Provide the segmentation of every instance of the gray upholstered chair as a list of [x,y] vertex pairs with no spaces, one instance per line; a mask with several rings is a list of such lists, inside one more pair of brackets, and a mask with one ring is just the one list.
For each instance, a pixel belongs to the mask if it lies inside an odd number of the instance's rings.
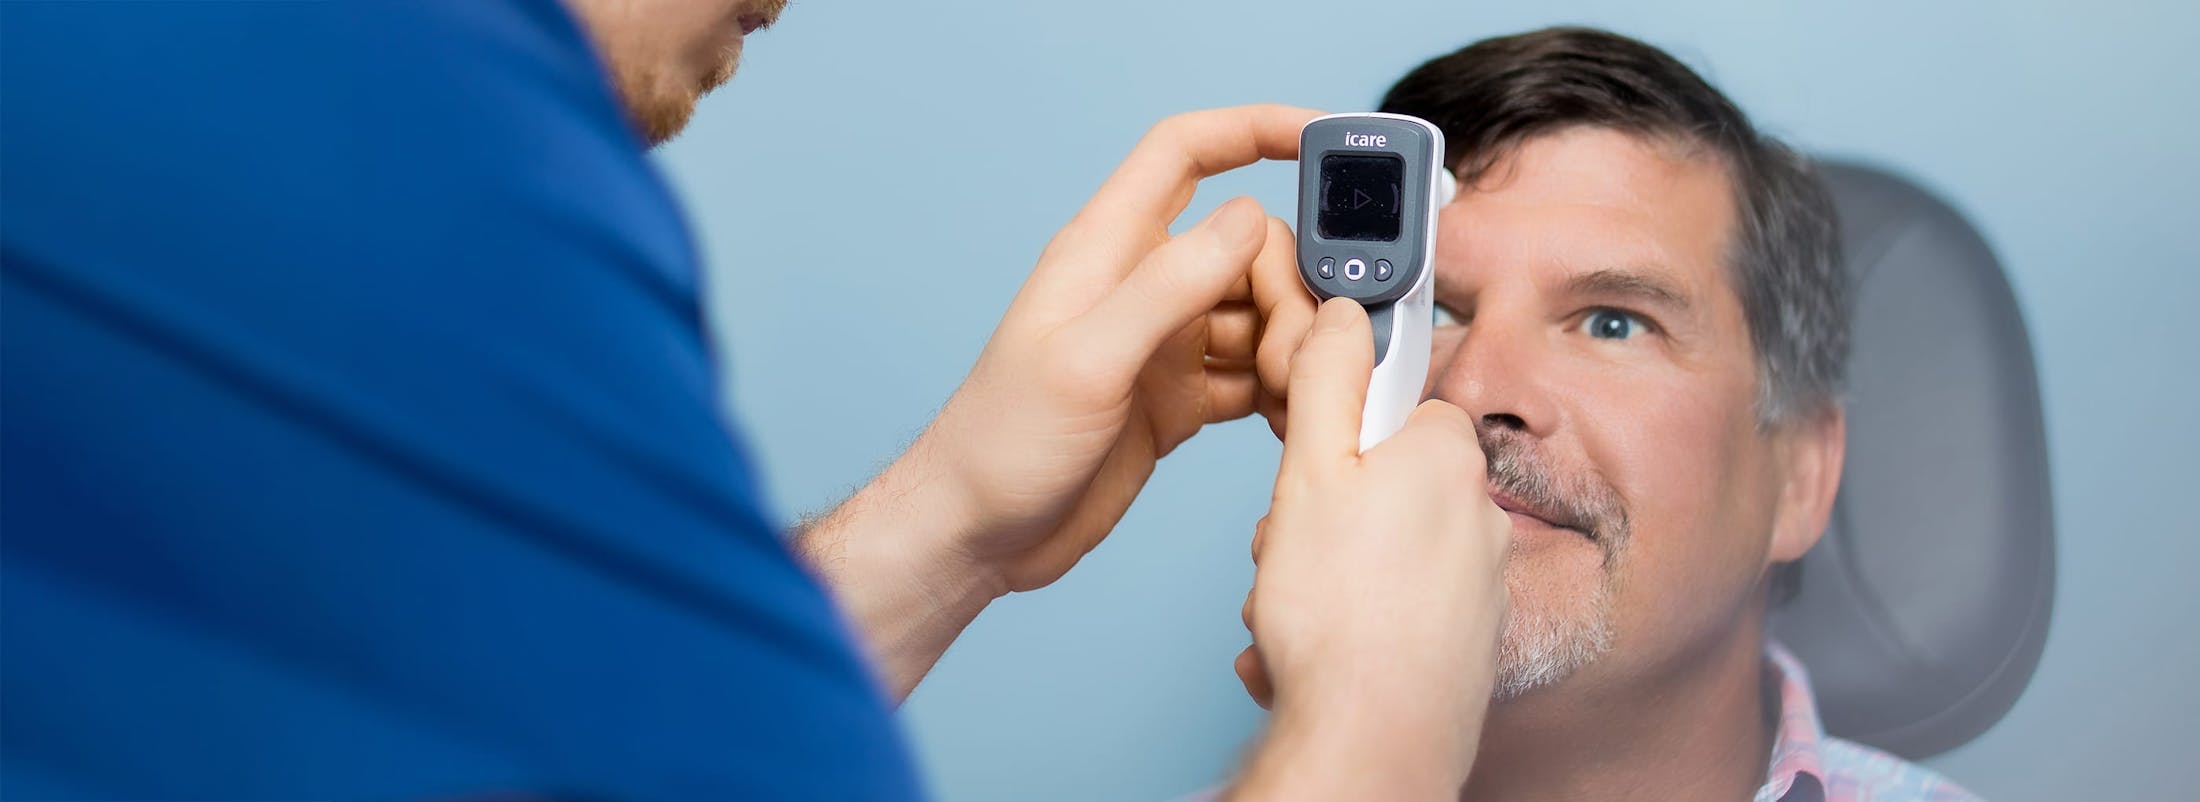
[[1846,468],[1830,532],[1803,561],[1800,592],[1773,612],[1772,632],[1802,658],[1810,670],[1828,731],[1914,759],[1949,750],[1983,733],[2011,707],[2033,673],[2045,637],[2053,595],[2054,545],[2042,416],[2029,338],[2002,269],[1976,231],[1950,207],[1898,176],[1854,164],[1824,163],[1823,167],[1842,220],[1842,238],[1855,295]]

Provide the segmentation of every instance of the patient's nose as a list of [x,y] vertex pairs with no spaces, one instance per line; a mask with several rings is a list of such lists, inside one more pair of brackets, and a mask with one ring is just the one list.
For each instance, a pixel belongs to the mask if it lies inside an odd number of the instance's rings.
[[1438,354],[1430,394],[1460,407],[1474,417],[1479,431],[1506,429],[1537,436],[1547,435],[1556,417],[1537,366],[1543,362],[1538,341],[1529,333],[1509,329],[1504,322],[1485,315],[1471,326],[1448,355]]

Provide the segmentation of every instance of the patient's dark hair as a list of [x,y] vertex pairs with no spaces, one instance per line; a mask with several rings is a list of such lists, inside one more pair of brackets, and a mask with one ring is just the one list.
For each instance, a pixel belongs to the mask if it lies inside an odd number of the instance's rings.
[[[1382,111],[1420,116],[1442,128],[1448,144],[1447,163],[1468,187],[1513,148],[1534,137],[1578,126],[1602,127],[1680,145],[1719,159],[1732,181],[1738,223],[1729,263],[1745,314],[1758,368],[1757,417],[1767,427],[1818,413],[1837,401],[1844,375],[1849,342],[1847,287],[1840,268],[1835,214],[1828,195],[1809,163],[1783,144],[1758,132],[1738,107],[1688,67],[1656,47],[1609,32],[1580,28],[1552,28],[1481,41],[1423,64],[1396,83],[1382,101]],[[1796,581],[1793,566],[1783,566],[1774,575],[1774,597],[1791,595]]]
[[1759,133],[1732,102],[1686,66],[1656,47],[1610,32],[1579,28],[1551,28],[1484,40],[1421,65],[1395,84],[1382,101],[1382,111],[1421,116],[1443,129],[1448,145],[1447,162],[1468,186],[1516,146],[1529,139],[1576,126],[1600,127],[1702,149],[1724,164],[1734,185],[1738,229],[1730,263],[1746,316],[1759,369],[1759,419],[1769,425],[1820,411],[1838,397],[1848,349],[1847,293],[1840,266],[1832,203],[1808,162],[1780,142]]

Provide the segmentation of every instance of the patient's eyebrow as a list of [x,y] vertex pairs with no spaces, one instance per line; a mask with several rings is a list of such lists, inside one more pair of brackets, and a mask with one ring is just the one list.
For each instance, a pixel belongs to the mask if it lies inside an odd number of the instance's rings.
[[1661,306],[1678,313],[1688,311],[1691,305],[1688,297],[1661,278],[1632,271],[1613,269],[1604,269],[1575,275],[1567,279],[1566,288],[1569,294],[1605,297],[1617,296],[1634,299],[1647,304]]

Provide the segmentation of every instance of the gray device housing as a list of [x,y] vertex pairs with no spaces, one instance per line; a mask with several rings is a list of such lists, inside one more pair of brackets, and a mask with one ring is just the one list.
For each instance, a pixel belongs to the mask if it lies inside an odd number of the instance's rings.
[[[1371,308],[1395,301],[1409,290],[1428,265],[1424,264],[1426,230],[1415,223],[1431,213],[1428,188],[1442,157],[1427,129],[1403,120],[1363,117],[1317,120],[1303,128],[1301,142],[1297,250],[1299,269],[1306,284],[1319,298],[1349,297]],[[1399,215],[1403,222],[1396,240],[1325,239],[1316,223],[1320,213],[1323,160],[1330,155],[1379,155],[1394,155],[1404,161]],[[1325,256],[1340,266],[1357,257],[1370,266],[1383,259],[1393,264],[1393,276],[1378,281],[1372,272],[1356,280],[1346,278],[1343,270],[1333,268],[1333,277],[1321,277],[1318,266]],[[1347,145],[1347,135],[1382,137],[1384,146]]]
[[[1430,125],[1407,119],[1356,115],[1314,120],[1301,133],[1297,243],[1297,260],[1303,283],[1321,300],[1347,296],[1365,306],[1373,324],[1375,360],[1379,366],[1389,354],[1395,301],[1407,294],[1431,265],[1427,264],[1433,226],[1423,224],[1434,212],[1430,190],[1443,159],[1440,137]],[[1399,185],[1398,233],[1394,239],[1333,239],[1322,235],[1320,220],[1326,158],[1334,155],[1395,157],[1403,162]],[[1379,279],[1372,267],[1362,276],[1350,277],[1343,267],[1356,258],[1368,266],[1388,261],[1392,273]],[[1331,259],[1330,276],[1322,275],[1322,260]]]

